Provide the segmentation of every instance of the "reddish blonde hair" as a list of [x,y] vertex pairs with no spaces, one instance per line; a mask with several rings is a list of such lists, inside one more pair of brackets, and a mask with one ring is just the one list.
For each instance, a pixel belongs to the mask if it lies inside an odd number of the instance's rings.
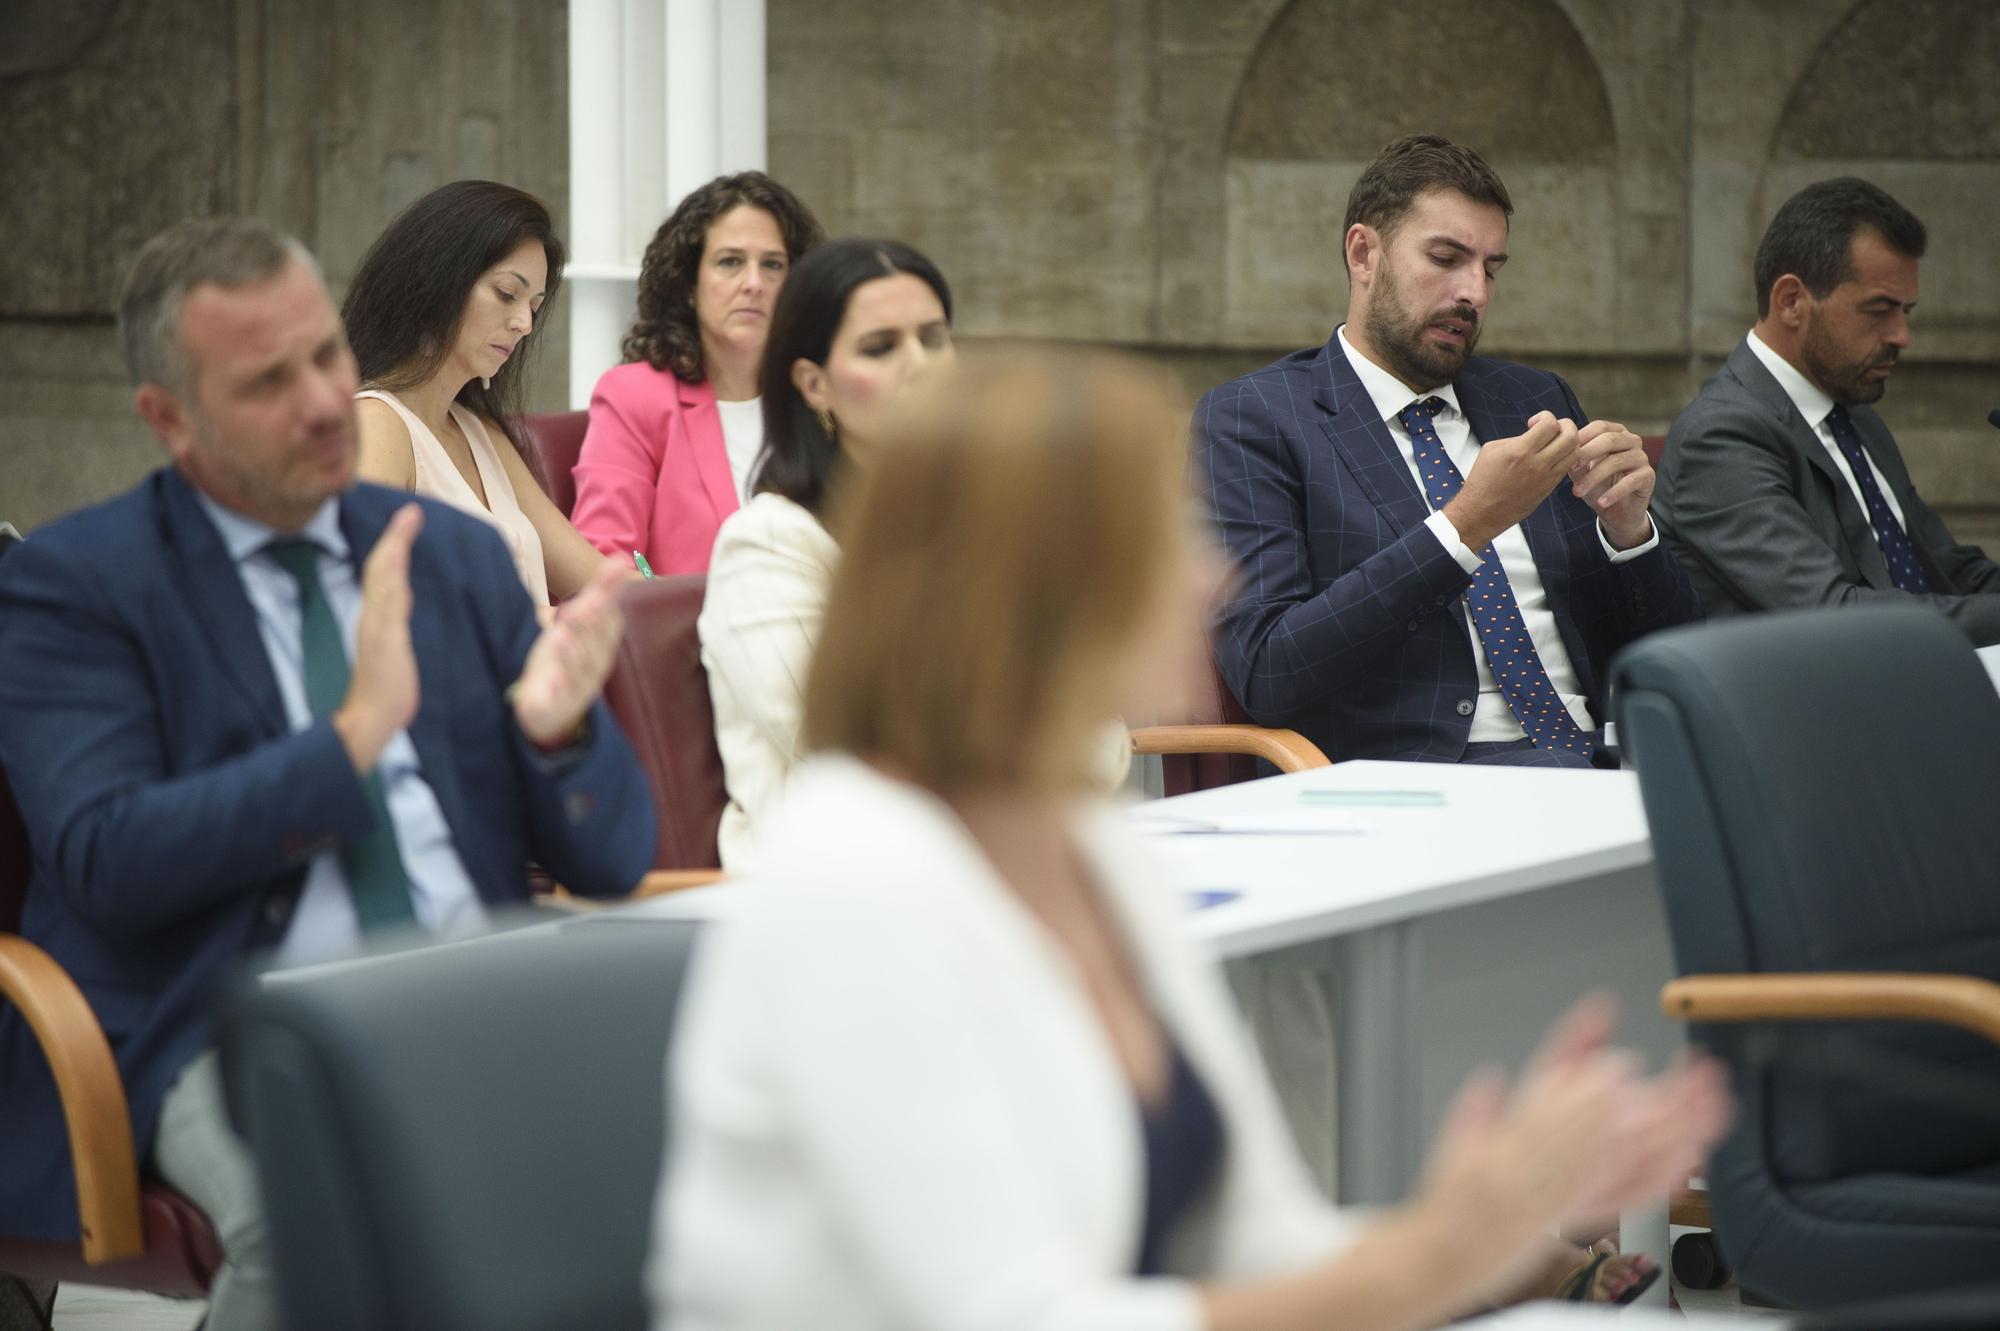
[[810,749],[843,751],[883,763],[941,794],[1003,786],[1056,794],[1090,787],[1093,745],[1116,708],[1137,638],[1161,603],[1188,547],[1186,413],[1165,378],[1130,361],[1103,356],[1017,351],[962,355],[956,366],[909,390],[867,467],[859,469],[833,516],[842,554],[806,689],[803,738]]

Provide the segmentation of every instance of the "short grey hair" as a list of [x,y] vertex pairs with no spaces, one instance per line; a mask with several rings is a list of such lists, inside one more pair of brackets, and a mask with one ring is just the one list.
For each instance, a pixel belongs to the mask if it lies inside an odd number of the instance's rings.
[[181,311],[187,293],[204,282],[234,289],[272,276],[294,259],[318,274],[317,263],[301,243],[260,220],[239,216],[186,220],[165,229],[144,246],[131,267],[119,302],[118,325],[123,353],[132,384],[157,383],[185,397],[192,388],[189,364],[180,337]]

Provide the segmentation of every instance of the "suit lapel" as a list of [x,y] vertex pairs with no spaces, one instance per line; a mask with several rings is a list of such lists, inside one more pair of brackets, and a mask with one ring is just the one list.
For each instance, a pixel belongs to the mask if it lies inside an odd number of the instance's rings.
[[1329,341],[1312,367],[1313,401],[1321,409],[1320,426],[1371,502],[1401,535],[1424,523],[1430,512],[1395,441],[1342,351],[1337,335]]
[[1875,588],[1894,589],[1894,584],[1874,529],[1846,478],[1842,476],[1813,428],[1807,423],[1787,393],[1750,348],[1747,340],[1738,343],[1725,364],[1728,370],[1782,426],[1787,442],[1803,456],[1815,474],[1824,495],[1831,501],[1839,526],[1864,581]]
[[730,465],[718,407],[712,384],[705,381],[699,384],[680,384],[680,403],[694,460],[704,488],[719,519],[733,513],[740,505]]
[[241,577],[218,532],[184,478],[170,467],[161,473],[158,513],[164,549],[191,615],[219,659],[221,673],[248,702],[268,735],[283,735],[289,728],[283,705],[250,601],[244,590]]

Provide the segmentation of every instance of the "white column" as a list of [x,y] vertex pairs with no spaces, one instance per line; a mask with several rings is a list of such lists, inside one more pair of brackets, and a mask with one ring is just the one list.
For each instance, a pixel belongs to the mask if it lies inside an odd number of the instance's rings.
[[717,172],[765,168],[767,157],[766,0],[718,0],[720,19],[716,31],[718,66],[726,75],[717,82],[716,142],[718,157]]
[[633,317],[637,274],[646,244],[671,208],[690,191],[720,173],[763,168],[766,161],[765,0],[571,0],[569,10],[571,258],[565,274],[571,293],[570,401],[573,408],[585,408],[597,377],[619,361],[619,344]]

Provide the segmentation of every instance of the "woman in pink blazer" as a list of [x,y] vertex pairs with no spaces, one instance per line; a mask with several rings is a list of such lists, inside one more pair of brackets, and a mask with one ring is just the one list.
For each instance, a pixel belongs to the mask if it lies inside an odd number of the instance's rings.
[[593,392],[588,429],[576,466],[573,524],[598,550],[620,559],[639,552],[658,574],[705,572],[718,526],[746,497],[763,436],[757,373],[777,295],[791,264],[821,240],[819,223],[794,195],[759,171],[720,177],[688,195],[656,232],[645,253],[638,288],[638,317],[622,347],[626,362],[603,374]]

